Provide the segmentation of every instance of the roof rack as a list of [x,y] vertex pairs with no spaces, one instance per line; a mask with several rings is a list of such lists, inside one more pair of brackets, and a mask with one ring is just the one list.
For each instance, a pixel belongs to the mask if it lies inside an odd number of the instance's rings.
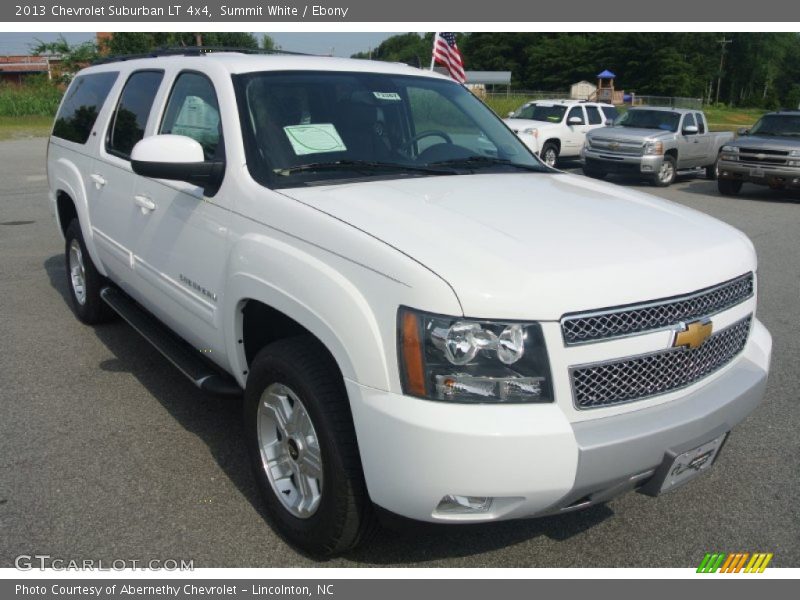
[[115,55],[103,57],[96,60],[91,63],[96,65],[140,59],[149,58],[155,58],[165,56],[202,56],[208,54],[220,52],[226,52],[248,54],[281,55],[304,56],[314,56],[310,54],[280,50],[272,50],[253,48],[218,46],[179,46],[175,47],[160,47],[146,53],[137,54]]

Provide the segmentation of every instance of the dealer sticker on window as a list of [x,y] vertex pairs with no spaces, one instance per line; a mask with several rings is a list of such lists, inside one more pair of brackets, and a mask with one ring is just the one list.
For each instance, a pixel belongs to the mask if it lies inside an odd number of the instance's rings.
[[381,92],[373,91],[373,94],[377,99],[387,101],[401,101],[401,98],[399,94],[394,92]]
[[346,151],[346,147],[334,125],[329,123],[285,126],[284,130],[291,144],[294,151],[298,156],[302,155]]

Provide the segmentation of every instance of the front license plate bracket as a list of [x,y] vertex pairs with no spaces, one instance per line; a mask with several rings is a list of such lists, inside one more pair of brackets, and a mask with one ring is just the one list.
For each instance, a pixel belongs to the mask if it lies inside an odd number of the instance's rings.
[[715,462],[728,436],[728,430],[721,429],[710,433],[700,441],[696,440],[667,451],[662,462],[652,477],[638,490],[642,493],[652,496],[659,495],[681,486],[690,481],[709,469]]

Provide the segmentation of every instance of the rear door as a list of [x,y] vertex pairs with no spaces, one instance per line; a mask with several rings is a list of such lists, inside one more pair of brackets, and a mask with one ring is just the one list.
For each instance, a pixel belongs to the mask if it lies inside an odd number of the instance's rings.
[[[221,190],[214,197],[206,197],[202,188],[185,182],[138,178],[135,195],[151,208],[143,216],[137,236],[135,259],[141,282],[140,292],[146,304],[157,316],[185,339],[197,347],[214,353],[213,360],[224,354],[224,349],[213,345],[222,343],[218,306],[222,304],[230,203]],[[175,134],[193,138],[202,145],[206,159],[224,159],[225,152],[218,97],[213,83],[206,75],[192,71],[181,71],[171,80],[165,107],[154,130],[158,134]]]
[[698,129],[697,143],[698,149],[697,161],[699,166],[706,166],[713,163],[716,159],[713,145],[714,143],[714,135],[708,130],[708,126],[704,118],[704,114],[700,112],[696,112],[695,117]]
[[135,288],[133,252],[137,232],[142,224],[142,214],[135,202],[135,187],[137,176],[133,173],[130,163],[130,153],[133,147],[144,135],[154,99],[164,76],[163,70],[139,70],[131,73],[127,79],[105,130],[90,174],[91,180],[89,189],[92,227],[98,253],[104,265],[119,285],[131,293]]

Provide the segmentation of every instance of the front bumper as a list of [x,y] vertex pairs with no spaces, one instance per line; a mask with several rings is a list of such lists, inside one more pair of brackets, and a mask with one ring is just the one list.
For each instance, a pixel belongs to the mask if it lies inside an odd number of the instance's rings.
[[720,179],[733,180],[763,185],[778,189],[783,188],[800,189],[800,169],[783,166],[757,165],[746,164],[725,160],[720,160],[718,166]]
[[663,162],[663,155],[629,155],[615,154],[603,151],[599,151],[584,146],[582,157],[585,167],[610,173],[653,176],[657,174]]
[[[368,491],[373,502],[394,513],[417,520],[433,522],[474,522],[537,516],[569,511],[599,503],[646,483],[669,451],[678,453],[706,442],[739,423],[757,406],[764,393],[771,352],[771,336],[757,319],[744,352],[716,378],[687,388],[684,395],[668,403],[571,424],[557,404],[505,405],[456,405],[417,399],[370,388],[346,380]],[[475,514],[437,514],[438,501],[450,494],[496,498],[488,512]]]

